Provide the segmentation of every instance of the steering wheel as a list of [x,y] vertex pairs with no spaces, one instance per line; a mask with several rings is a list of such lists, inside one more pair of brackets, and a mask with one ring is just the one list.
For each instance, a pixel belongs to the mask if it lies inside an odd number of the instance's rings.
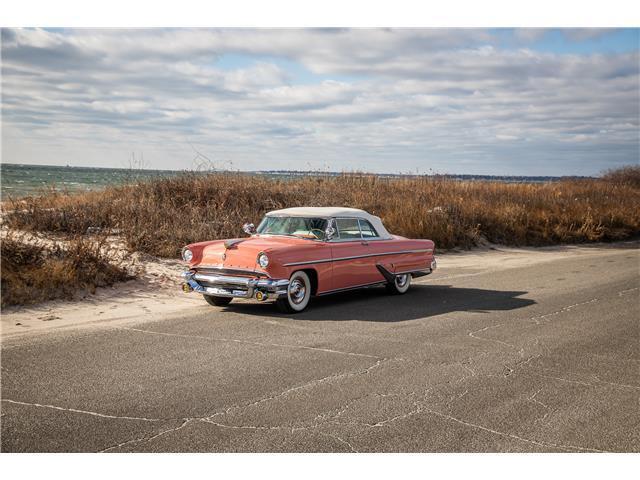
[[[316,228],[312,228],[311,230],[310,228],[310,233],[314,235],[317,239],[322,240],[324,237],[325,233],[323,230]],[[316,234],[315,231],[320,232],[320,235]]]

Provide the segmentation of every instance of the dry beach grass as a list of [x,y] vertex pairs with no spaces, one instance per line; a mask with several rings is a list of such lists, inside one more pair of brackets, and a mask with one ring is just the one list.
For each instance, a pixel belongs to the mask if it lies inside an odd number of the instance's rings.
[[[114,186],[101,191],[70,195],[53,191],[41,196],[6,202],[3,222],[9,229],[67,235],[81,239],[88,232],[115,233],[122,237],[128,249],[161,257],[177,257],[183,245],[201,240],[242,236],[241,225],[246,221],[258,222],[266,211],[285,207],[341,205],[365,209],[381,217],[390,232],[408,237],[433,239],[439,249],[470,248],[485,242],[516,246],[534,246],[620,240],[636,237],[640,232],[640,167],[635,166],[607,173],[602,179],[577,179],[539,184],[523,184],[480,181],[458,181],[442,177],[383,178],[364,174],[346,174],[335,177],[312,176],[285,180],[231,173],[192,174],[122,186]],[[2,251],[3,305],[10,283],[24,280],[20,270],[5,274],[5,262],[11,265],[12,242],[5,249],[4,241]],[[97,266],[99,260],[86,255],[88,263]],[[119,278],[115,273],[100,282]],[[82,263],[83,254],[73,261]],[[73,278],[72,285],[83,282]]]
[[27,235],[10,231],[2,238],[1,249],[1,286],[2,290],[1,303],[2,307],[13,305],[26,305],[59,298],[71,299],[78,291],[95,292],[95,288],[112,285],[117,282],[126,280],[130,277],[126,270],[116,263],[103,250],[104,238],[97,240],[77,236],[62,243],[54,242],[36,241]]
[[[365,209],[381,217],[390,232],[409,237],[433,239],[439,248],[472,247],[485,240],[506,245],[535,246],[625,239],[640,233],[640,186],[624,179],[571,180],[538,184],[511,184],[481,181],[462,182],[440,177],[413,177],[389,179],[368,175],[344,175],[337,177],[309,177],[293,180],[282,180],[238,174],[213,174],[209,175],[187,175],[69,196],[55,192],[14,202],[4,220],[14,229],[81,235],[93,230],[116,231],[124,237],[130,249],[164,257],[177,256],[182,245],[206,239],[242,236],[241,226],[244,221],[257,222],[266,211],[283,207],[341,205]],[[640,167],[629,167],[636,175]]]

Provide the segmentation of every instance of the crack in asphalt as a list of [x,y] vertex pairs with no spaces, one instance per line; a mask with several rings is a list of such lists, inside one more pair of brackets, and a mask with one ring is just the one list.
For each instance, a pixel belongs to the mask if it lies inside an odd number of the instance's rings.
[[539,446],[556,448],[568,451],[574,450],[579,451],[583,451],[603,453],[612,453],[608,451],[590,448],[571,445],[566,445],[540,441],[529,439],[507,432],[503,432],[481,425],[472,423],[438,411],[426,408],[422,411],[435,415],[460,424],[470,428],[482,430],[493,434],[514,439]]
[[[268,431],[275,430],[293,432],[320,428],[328,424],[369,428],[380,428],[422,413],[427,413],[467,427],[542,447],[574,451],[606,452],[598,449],[573,445],[568,445],[526,438],[512,433],[501,431],[435,410],[425,405],[427,394],[437,386],[451,383],[450,381],[438,383],[424,392],[422,401],[414,401],[412,407],[406,412],[382,419],[375,423],[335,421],[356,402],[371,395],[382,396],[415,396],[416,392],[392,394],[373,393],[362,396],[334,409],[319,414],[311,421],[292,426],[232,425],[213,420],[215,417],[227,415],[235,411],[242,411],[324,383],[360,375],[366,375],[386,362],[395,361],[410,361],[402,358],[384,358],[374,355],[301,345],[294,345],[258,342],[247,340],[170,333],[127,327],[114,327],[121,329],[153,335],[159,335],[183,338],[192,338],[217,342],[229,342],[267,347],[309,350],[335,354],[376,359],[375,363],[367,367],[352,371],[337,373],[308,382],[259,399],[243,405],[234,405],[209,415],[197,417],[156,418],[112,415],[91,411],[45,404],[24,402],[10,399],[2,399],[2,402],[33,407],[50,409],[111,419],[151,422],[159,422],[182,421],[178,426],[164,429],[157,433],[128,440],[105,448],[99,452],[105,452],[132,445],[150,442],[160,437],[180,430],[196,421],[222,428],[241,430]],[[639,386],[604,381],[593,375],[594,383],[534,372],[526,372],[526,374],[587,386],[608,385],[626,388],[640,389]],[[598,297],[590,300],[570,305],[546,314],[538,315],[527,318],[538,325],[543,324],[544,319],[563,313],[580,306],[598,302]],[[499,344],[515,349],[520,348],[519,353],[524,357],[524,349],[502,341],[477,335],[487,330],[504,326],[504,323],[485,327],[468,333],[469,337]],[[470,374],[459,379],[454,383],[460,383],[479,376],[496,376],[479,373],[471,367],[471,358],[458,364]],[[504,364],[503,376],[507,376],[527,365],[534,359],[543,356],[539,354],[517,362],[512,367]],[[358,451],[349,441],[333,433],[319,431],[321,435],[332,438],[349,448],[353,453]],[[536,399],[542,387],[525,400],[550,410],[549,406]],[[465,396],[469,392],[468,388],[463,393],[451,396],[447,405]],[[620,297],[639,288],[632,288],[616,293]],[[546,418],[550,412],[546,412],[542,420]],[[536,345],[541,344],[536,338]]]
[[327,436],[332,438],[347,446],[351,451],[353,453],[360,453],[353,446],[353,445],[339,436],[334,434],[324,432],[320,432],[321,435]]
[[[362,422],[330,422],[338,425],[347,426],[359,426],[367,428],[377,428],[384,427],[394,422],[402,420],[418,414],[425,413],[431,414],[476,430],[481,430],[496,435],[547,448],[555,448],[567,451],[580,451],[604,453],[610,453],[610,451],[568,444],[563,444],[546,441],[541,441],[523,437],[512,433],[500,431],[486,426],[470,422],[466,420],[435,410],[426,406],[424,401],[415,401],[411,410],[403,414],[379,421],[374,424]],[[535,401],[535,396],[539,393],[540,389],[532,395],[529,399]],[[427,395],[434,387],[425,390],[424,396],[425,400]],[[469,392],[465,391],[457,397],[460,398]],[[546,414],[544,418],[549,414]]]
[[233,405],[223,410],[206,417],[210,419],[219,415],[225,415],[230,413],[234,410],[243,410],[270,401],[286,396],[291,393],[312,387],[318,384],[327,382],[338,379],[352,377],[350,376],[365,375],[369,373],[374,369],[385,363],[396,359],[385,359],[383,358],[378,360],[372,365],[362,370],[352,371],[333,374],[319,379],[315,379],[304,384],[289,388],[274,395],[268,396],[244,405]]
[[[214,421],[214,417],[228,414],[235,410],[244,410],[255,406],[322,383],[344,378],[360,375],[366,375],[384,363],[397,359],[380,358],[374,364],[362,369],[334,374],[310,381],[304,384],[289,388],[274,395],[268,396],[244,405],[233,405],[220,412],[198,417],[150,418],[144,417],[118,416],[89,411],[50,405],[17,401],[8,399],[1,399],[5,402],[26,406],[54,409],[67,412],[83,414],[104,418],[154,422],[182,421],[183,423],[177,427],[164,430],[152,436],[145,436],[129,440],[107,447],[98,453],[102,453],[132,444],[146,443],[166,434],[178,431],[194,421],[198,421],[215,425],[222,428],[253,430],[285,430],[293,432],[312,428],[316,428],[320,426],[318,422],[310,426],[294,426],[290,427],[278,426],[273,427],[263,426],[230,425]],[[349,443],[342,440],[345,444]]]
[[34,403],[25,402],[8,399],[3,399],[0,401],[14,404],[41,408],[45,408],[68,412],[88,415],[97,417],[113,419],[118,419],[153,422],[163,421],[167,419],[154,418],[108,415],[96,412],[71,408],[67,408],[53,405]]
[[177,427],[169,429],[164,430],[154,435],[150,436],[145,436],[138,438],[130,440],[117,444],[111,446],[97,452],[98,453],[104,453],[114,449],[124,447],[133,444],[146,443],[166,434],[174,432],[179,430],[183,428],[188,424],[196,419],[193,418],[184,418],[182,424]]
[[[222,428],[240,430],[267,431],[284,431],[293,432],[320,428],[327,424],[360,426],[367,428],[379,428],[421,413],[429,413],[471,428],[482,430],[493,434],[548,448],[556,448],[568,451],[580,451],[603,452],[597,449],[572,445],[566,445],[529,439],[507,432],[503,432],[425,407],[424,402],[415,401],[411,410],[374,423],[354,422],[339,422],[333,421],[343,414],[351,405],[363,397],[358,398],[340,407],[317,415],[309,425],[285,426],[232,425],[212,420],[217,416],[228,414],[235,410],[242,410],[271,401],[322,383],[359,375],[366,375],[386,362],[401,359],[379,358],[374,364],[362,369],[330,375],[279,392],[244,405],[233,405],[222,411],[202,417],[158,418],[110,415],[91,411],[6,399],[2,399],[3,402],[35,407],[52,409],[104,418],[152,422],[182,421],[181,425],[163,430],[153,435],[149,435],[129,440],[105,448],[99,452],[106,452],[134,444],[148,443],[164,435],[178,431],[195,421],[213,425]],[[457,383],[479,376],[487,376],[478,373],[470,367],[471,358],[458,364],[470,374],[459,379]],[[357,452],[353,445],[338,435],[326,432],[318,432],[323,435],[334,439],[348,447],[352,452]],[[594,384],[531,372],[533,375],[590,386]],[[408,396],[415,395],[415,391],[407,394],[370,394],[380,396]],[[535,355],[515,366],[522,367],[541,355]],[[527,400],[548,407],[534,398],[542,390],[540,389]],[[434,387],[451,382],[442,382],[431,387],[424,392],[423,399]],[[449,403],[466,395],[468,390],[452,398]],[[634,386],[602,382],[625,387],[638,388]],[[332,415],[326,414],[334,411]]]
[[597,302],[600,298],[594,298],[592,299],[563,307],[561,309],[544,314],[531,317],[527,320],[534,321],[537,326],[543,323],[542,320],[554,316],[567,312],[577,307]]
[[598,376],[591,376],[594,380],[593,383],[556,376],[543,374],[543,373],[532,372],[528,375],[533,375],[545,378],[553,379],[565,382],[577,384],[585,386],[596,387],[598,386],[609,385],[623,388],[640,389],[640,386],[606,381],[600,380]]
[[376,422],[375,424],[362,423],[362,425],[372,428],[382,427],[390,423],[410,417],[421,412],[421,409],[419,405],[414,403],[414,410],[410,410],[410,411],[403,414],[397,415],[388,419]]
[[528,398],[528,401],[533,402],[531,403],[537,404],[541,406],[546,409],[550,408],[547,405],[540,401],[536,399],[536,396],[544,389],[540,388],[532,395]]
[[630,292],[639,290],[640,288],[640,287],[636,287],[628,289],[618,292],[618,296],[623,296]]
[[484,337],[478,336],[476,334],[493,328],[497,328],[505,324],[498,324],[496,325],[491,325],[468,333],[468,336],[476,339],[493,342],[510,347],[515,349],[519,348],[514,345],[503,341],[491,338]]
[[212,341],[237,343],[258,346],[308,350],[352,356],[368,358],[379,359],[379,356],[354,352],[348,352],[339,350],[301,345],[295,345],[272,343],[257,342],[246,340],[204,336],[194,335],[178,334],[141,329],[130,327],[114,327],[114,328],[144,333],[148,334],[166,336],[184,338],[191,338]]

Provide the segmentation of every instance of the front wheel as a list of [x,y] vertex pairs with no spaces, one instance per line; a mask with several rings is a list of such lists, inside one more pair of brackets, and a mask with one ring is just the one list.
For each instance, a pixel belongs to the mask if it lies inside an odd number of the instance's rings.
[[398,295],[406,293],[410,286],[412,278],[410,274],[403,274],[395,276],[394,282],[390,282],[386,284],[387,291],[392,294]]
[[232,297],[223,297],[207,295],[203,295],[205,299],[210,305],[219,307],[226,306],[232,301]]
[[298,271],[293,273],[289,280],[289,285],[287,289],[287,294],[277,299],[276,305],[279,310],[285,313],[295,313],[303,311],[307,306],[310,300],[311,292],[311,283],[308,275],[302,271]]

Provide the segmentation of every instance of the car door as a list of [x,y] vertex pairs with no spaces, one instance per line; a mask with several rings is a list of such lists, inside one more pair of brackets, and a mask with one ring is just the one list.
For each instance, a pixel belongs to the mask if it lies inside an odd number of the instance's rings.
[[332,262],[333,271],[332,276],[333,282],[333,290],[345,289],[370,283],[368,272],[369,269],[368,246],[362,239],[359,223],[357,218],[334,218],[336,231],[336,235],[331,242]]
[[385,281],[384,277],[377,267],[377,263],[383,263],[389,250],[388,241],[381,239],[378,233],[370,222],[361,218],[359,221],[363,245],[366,249],[368,255],[365,259],[366,266],[363,274],[366,279],[367,283],[372,283],[378,281]]

